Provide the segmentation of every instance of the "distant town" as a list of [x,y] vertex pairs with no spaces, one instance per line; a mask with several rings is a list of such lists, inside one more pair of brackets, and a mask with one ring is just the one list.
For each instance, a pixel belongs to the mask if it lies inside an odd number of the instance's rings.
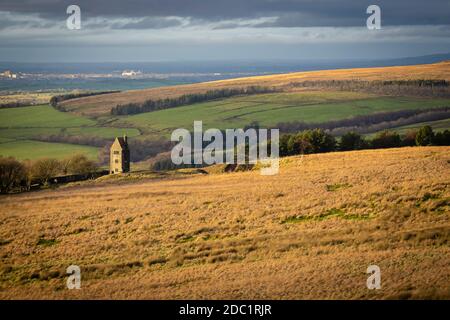
[[[95,69],[84,68],[84,70],[57,71],[53,68],[46,69],[41,67],[29,68],[33,70],[16,69],[4,64],[2,69],[0,66],[0,92],[2,95],[22,92],[63,92],[75,90],[90,91],[121,90],[130,90],[172,85],[203,82],[268,74],[265,72],[216,72],[216,70],[195,72],[195,71],[174,72],[156,71],[137,69],[113,69],[106,71]],[[5,102],[3,98],[1,104]]]
[[65,73],[25,73],[15,72],[10,70],[6,70],[0,73],[0,78],[7,79],[74,79],[79,78],[83,79],[90,78],[154,78],[163,79],[169,76],[165,74],[159,74],[149,73],[145,74],[141,71],[128,70],[120,71],[109,73]]
[[7,78],[12,79],[16,79],[20,76],[16,73],[14,73],[10,70],[7,70],[1,73],[0,74],[0,78]]
[[[116,71],[109,73],[29,73],[15,72],[11,70],[5,70],[0,73],[0,79],[27,79],[34,80],[57,79],[67,79],[112,78],[135,79],[167,79],[171,77],[215,77],[222,78],[225,74],[219,72],[201,73],[145,73],[139,70],[130,70]],[[228,77],[232,76],[236,77],[254,75],[254,73],[234,73],[226,75]]]

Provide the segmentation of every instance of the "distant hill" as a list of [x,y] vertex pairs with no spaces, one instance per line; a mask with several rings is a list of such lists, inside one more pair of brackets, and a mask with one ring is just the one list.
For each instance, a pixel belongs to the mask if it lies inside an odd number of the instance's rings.
[[407,65],[422,64],[426,64],[437,63],[445,61],[450,61],[450,53],[445,53],[443,54],[437,54],[429,55],[414,57],[409,57],[393,59],[379,61],[379,62],[384,64],[387,66],[391,64],[394,65]]
[[[223,80],[194,84],[126,91],[117,93],[82,98],[65,101],[61,105],[68,111],[93,117],[105,115],[109,115],[111,108],[119,104],[136,103],[141,103],[149,99],[156,99],[176,97],[184,94],[195,93],[202,93],[209,90],[240,87],[255,85],[263,86],[284,87],[290,86],[308,81],[351,80],[364,81],[387,80],[443,80],[450,81],[450,60],[437,63],[406,66],[399,66],[368,68],[340,69],[301,72]],[[419,59],[437,59],[436,55],[426,58],[424,57]]]

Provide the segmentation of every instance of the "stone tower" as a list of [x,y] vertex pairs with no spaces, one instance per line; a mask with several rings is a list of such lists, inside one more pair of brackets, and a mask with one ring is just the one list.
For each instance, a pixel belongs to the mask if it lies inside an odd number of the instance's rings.
[[127,136],[122,137],[117,137],[111,147],[110,152],[110,174],[115,174],[122,173],[130,171],[130,152],[127,141]]

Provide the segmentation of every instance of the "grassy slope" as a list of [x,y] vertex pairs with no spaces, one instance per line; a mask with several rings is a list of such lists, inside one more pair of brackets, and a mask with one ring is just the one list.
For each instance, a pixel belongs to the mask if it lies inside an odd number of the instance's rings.
[[81,153],[96,159],[99,148],[62,143],[48,143],[32,141],[35,138],[41,135],[54,135],[62,133],[69,135],[84,136],[88,137],[92,136],[102,138],[112,138],[126,134],[131,137],[139,135],[139,130],[132,128],[124,128],[104,127],[100,126],[94,121],[90,119],[66,113],[60,112],[47,105],[27,107],[16,108],[0,109],[0,155],[9,156],[13,156],[20,159],[34,159],[45,157],[63,158],[72,154]]
[[199,92],[203,92],[213,89],[244,86],[254,85],[271,86],[284,86],[288,84],[301,82],[311,80],[387,80],[424,79],[439,79],[450,80],[450,61],[433,64],[395,67],[369,68],[347,69],[302,72],[286,74],[263,76],[225,80],[195,84],[139,90],[134,90],[111,94],[81,98],[67,101],[62,104],[68,109],[79,114],[90,116],[108,115],[112,106],[133,102],[142,102],[148,99],[154,99],[177,96],[188,93]]
[[58,127],[63,128],[70,127],[91,126],[95,124],[95,121],[77,116],[67,113],[59,112],[53,108],[47,105],[16,108],[0,109],[0,127],[3,128],[26,127]]
[[348,118],[358,115],[365,115],[380,112],[450,106],[450,99],[435,99],[396,97],[378,97],[361,93],[343,92],[322,92],[314,91],[308,92],[271,94],[243,97],[237,97],[171,109],[125,117],[121,120],[124,125],[141,127],[144,131],[168,133],[174,128],[192,128],[193,120],[202,120],[205,126],[223,129],[243,127],[257,120],[261,125],[273,126],[279,122],[300,121],[315,123]]
[[[323,298],[333,299],[384,298],[449,298],[450,182],[449,147],[395,149],[323,154],[282,159],[280,175],[268,177],[255,172],[203,175],[180,179],[136,181],[132,184],[120,183],[87,183],[85,187],[71,187],[0,198],[0,239],[1,247],[0,298],[148,298],[298,299]],[[67,290],[65,269],[72,264],[80,265],[82,272],[82,290]],[[366,268],[373,263],[382,270],[382,290],[366,289]]]
[[[4,129],[0,129],[0,137],[8,138],[23,139],[32,139],[37,136],[42,135],[49,135],[63,133],[69,135],[83,136],[90,137],[90,136],[102,138],[112,138],[126,134],[130,137],[134,137],[139,135],[139,130],[132,128],[126,128],[100,127],[82,127],[62,128],[58,127],[42,128],[26,128],[14,127],[16,128]],[[47,122],[51,123],[51,119]]]
[[5,156],[12,156],[20,160],[45,158],[47,157],[61,159],[77,154],[83,154],[96,161],[97,159],[99,148],[94,147],[70,144],[62,143],[51,143],[28,140],[17,140],[19,141],[6,142],[0,144],[0,155]]
[[23,92],[19,92],[11,94],[5,94],[3,91],[1,96],[0,94],[0,104],[14,103],[19,102],[24,105],[33,105],[44,104],[48,103],[53,95],[62,94],[59,92]]
[[[279,122],[288,121],[322,122],[378,112],[408,109],[440,107],[450,105],[450,99],[441,99],[394,97],[379,97],[369,94],[350,92],[341,92],[301,91],[303,92],[282,93],[237,97],[171,109],[125,117],[119,117],[119,120],[110,122],[111,127],[105,127],[90,119],[68,113],[60,112],[48,106],[39,106],[0,110],[0,155],[12,156],[22,159],[34,159],[44,157],[65,157],[71,154],[82,153],[94,158],[97,148],[67,144],[37,143],[33,144],[32,140],[42,135],[54,135],[61,134],[111,139],[126,134],[132,138],[140,135],[138,128],[144,132],[142,138],[168,136],[174,128],[191,128],[194,120],[202,120],[205,127],[226,128],[243,127],[256,120],[263,125],[274,125]],[[113,125],[134,128],[117,128]],[[445,121],[439,124],[446,125]]]
[[428,125],[432,127],[434,131],[442,131],[450,129],[450,119],[445,119],[443,120],[431,121],[418,123],[410,125],[399,127],[395,129],[400,133],[404,133],[410,130],[416,130],[424,126]]
[[[42,106],[0,110],[0,153],[14,156],[34,158],[41,155],[54,156],[52,147],[47,152],[25,154],[18,140],[31,140],[39,135],[65,134],[111,138],[125,134],[131,137],[141,134],[136,128],[113,128],[114,125],[122,127],[127,125],[143,129],[144,135],[156,138],[170,133],[171,129],[181,127],[190,128],[194,120],[203,120],[205,126],[221,128],[242,127],[256,120],[264,125],[273,125],[279,122],[297,120],[309,122],[319,122],[340,119],[357,115],[383,111],[420,108],[449,105],[448,99],[395,98],[381,97],[361,93],[320,91],[306,91],[245,97],[238,97],[128,117],[118,117],[119,121],[107,115],[111,106],[121,103],[141,102],[149,98],[169,97],[191,92],[200,92],[216,88],[250,85],[262,85],[279,86],[307,80],[352,79],[378,80],[383,79],[450,79],[450,61],[438,64],[398,67],[318,71],[236,79],[173,87],[130,91],[120,93],[76,99],[65,102],[65,107],[79,115],[59,112],[48,106]],[[97,121],[78,115],[95,116],[103,115]],[[6,148],[3,143],[17,141]],[[23,148],[30,142],[24,141]],[[80,151],[77,146],[73,151]],[[72,147],[67,143],[66,148]]]

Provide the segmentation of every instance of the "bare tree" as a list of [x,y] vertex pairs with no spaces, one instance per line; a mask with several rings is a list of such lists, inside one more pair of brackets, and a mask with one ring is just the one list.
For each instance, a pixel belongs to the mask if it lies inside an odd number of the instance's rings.
[[94,161],[88,159],[85,155],[79,154],[66,159],[62,161],[61,162],[61,168],[64,174],[80,174],[89,173],[93,172],[97,170],[97,167]]
[[44,184],[47,184],[50,178],[56,176],[60,172],[61,168],[61,164],[57,159],[44,158],[46,159],[41,159],[34,162],[31,167],[31,173],[33,178],[38,179]]
[[0,157],[0,193],[7,193],[11,191],[15,187],[19,186],[22,180],[24,180],[26,175],[26,171],[24,165],[18,161],[11,157],[6,158]]

